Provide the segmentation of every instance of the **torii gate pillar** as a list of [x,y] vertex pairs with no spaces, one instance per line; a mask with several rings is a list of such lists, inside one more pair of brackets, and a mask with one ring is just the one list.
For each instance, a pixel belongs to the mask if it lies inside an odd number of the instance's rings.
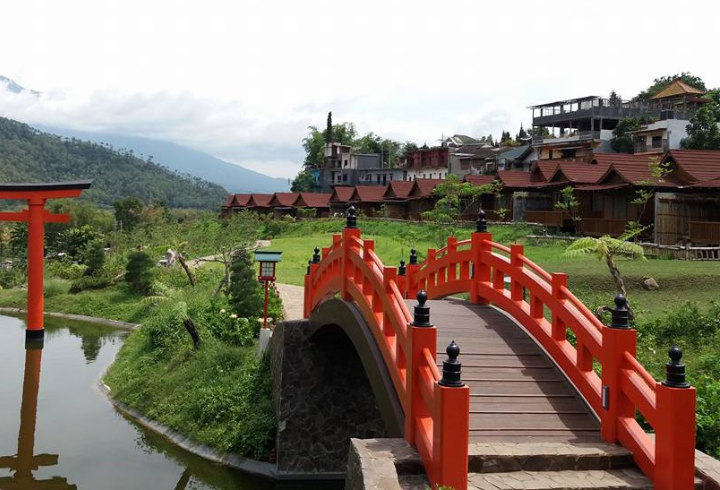
[[0,184],[0,199],[13,200],[25,200],[28,205],[28,209],[17,212],[0,212],[0,221],[28,222],[27,266],[28,270],[27,320],[26,339],[31,340],[38,340],[44,338],[44,297],[43,293],[44,265],[44,223],[49,222],[69,222],[69,215],[51,213],[44,209],[47,199],[60,198],[72,198],[79,197],[83,190],[90,187],[91,181],[32,184]]

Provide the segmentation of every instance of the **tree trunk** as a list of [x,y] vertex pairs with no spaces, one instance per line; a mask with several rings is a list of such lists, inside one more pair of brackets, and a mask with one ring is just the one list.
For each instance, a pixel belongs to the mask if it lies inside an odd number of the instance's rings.
[[630,305],[627,294],[625,286],[624,281],[618,268],[616,264],[613,259],[612,255],[608,254],[606,257],[606,263],[609,269],[611,275],[615,283],[616,288],[618,292],[622,294],[627,300],[627,306],[630,320],[634,320],[634,312]]
[[184,258],[180,252],[177,253],[178,262],[179,261],[181,266],[184,270],[188,278],[189,282],[192,287],[194,287],[196,281],[194,275],[188,266]]
[[190,335],[194,344],[194,348],[196,351],[199,347],[200,342],[200,338],[198,333],[194,324],[190,318],[187,318],[183,320],[186,329]]

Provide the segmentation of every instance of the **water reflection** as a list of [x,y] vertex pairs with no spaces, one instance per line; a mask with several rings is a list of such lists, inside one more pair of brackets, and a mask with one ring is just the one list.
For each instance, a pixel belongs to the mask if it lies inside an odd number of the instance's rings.
[[[337,489],[343,487],[335,483],[314,482],[292,485],[276,484],[206,460],[175,445],[163,436],[145,429],[114,410],[102,394],[93,388],[101,372],[113,359],[127,333],[113,328],[67,321],[55,321],[45,325],[45,349],[26,350],[23,354],[24,325],[22,321],[0,315],[0,372],[4,375],[0,382],[0,490],[48,490],[81,489],[123,490],[128,488],[168,490],[277,490]],[[18,405],[21,409],[19,432],[16,425]],[[24,354],[24,376],[21,381],[19,374],[23,367]],[[41,363],[43,368],[43,381],[40,387]]]
[[48,479],[35,479],[33,472],[41,466],[53,466],[58,464],[59,454],[34,454],[35,434],[42,355],[42,344],[29,344],[26,348],[20,417],[20,426],[18,438],[17,453],[13,456],[0,456],[0,468],[7,469],[15,472],[9,477],[0,477],[0,487],[4,490],[77,490],[77,486],[67,483],[67,478],[55,477]]

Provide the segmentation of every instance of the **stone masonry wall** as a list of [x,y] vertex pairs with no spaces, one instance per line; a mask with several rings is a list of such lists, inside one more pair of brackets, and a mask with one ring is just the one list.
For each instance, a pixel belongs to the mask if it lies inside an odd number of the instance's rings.
[[270,348],[273,382],[273,402],[278,423],[277,446],[277,468],[280,473],[345,473],[350,438],[372,438],[385,437],[385,429],[371,388],[360,360],[348,338],[340,331],[330,336],[324,336],[322,341],[312,342],[307,337],[308,325],[306,320],[280,323],[274,331]]

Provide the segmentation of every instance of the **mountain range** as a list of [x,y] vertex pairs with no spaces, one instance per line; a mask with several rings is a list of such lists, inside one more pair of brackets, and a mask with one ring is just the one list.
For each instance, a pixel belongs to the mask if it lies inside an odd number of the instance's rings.
[[[35,123],[34,127],[45,132],[111,146],[111,148],[127,151],[145,159],[152,157],[152,162],[174,171],[185,173],[222,186],[232,193],[269,193],[287,191],[290,183],[284,178],[274,178],[222,160],[209,154],[182,146],[171,142],[111,133],[84,131]],[[39,96],[39,92],[26,89],[9,78],[0,75],[0,90],[4,89],[14,94],[26,92]],[[248,154],[255,155],[263,151],[262,149],[248,148]]]
[[228,192],[219,185],[173,171],[137,157],[129,151],[114,151],[106,146],[42,132],[20,122],[0,117],[0,182],[12,183],[68,181],[84,179],[93,179],[93,186],[83,193],[82,198],[102,205],[111,206],[116,201],[125,197],[135,196],[146,202],[159,201],[172,208],[195,208],[218,209],[225,199]]

